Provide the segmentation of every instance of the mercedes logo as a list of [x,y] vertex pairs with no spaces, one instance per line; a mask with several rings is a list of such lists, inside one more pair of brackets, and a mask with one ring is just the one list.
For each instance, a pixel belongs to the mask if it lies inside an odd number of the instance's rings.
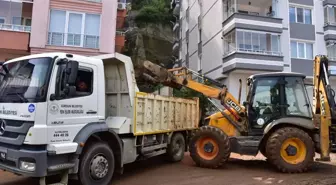
[[4,134],[5,133],[6,125],[6,124],[5,120],[1,120],[0,123],[0,136]]

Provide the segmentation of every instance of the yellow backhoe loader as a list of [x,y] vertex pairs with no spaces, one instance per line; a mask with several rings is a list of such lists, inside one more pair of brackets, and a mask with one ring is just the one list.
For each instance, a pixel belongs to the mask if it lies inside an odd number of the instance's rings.
[[[146,60],[143,65],[145,69],[144,76],[154,83],[158,83],[175,88],[187,87],[202,93],[207,97],[219,100],[225,109],[207,117],[206,124],[196,131],[190,140],[189,150],[192,158],[198,166],[209,168],[216,168],[222,166],[229,158],[231,152],[246,155],[256,156],[260,151],[279,171],[291,173],[305,172],[310,168],[314,160],[315,152],[321,153],[320,160],[329,161],[330,151],[335,142],[335,109],[334,92],[329,85],[328,60],[326,56],[316,56],[314,62],[313,97],[309,97],[304,81],[306,77],[301,74],[280,72],[251,75],[247,80],[248,91],[246,101],[240,106],[241,87],[239,91],[239,100],[235,99],[225,86],[221,89],[216,88],[205,85],[192,79],[193,74],[191,70],[184,68],[167,69]],[[310,104],[310,98],[313,98],[313,105]]]

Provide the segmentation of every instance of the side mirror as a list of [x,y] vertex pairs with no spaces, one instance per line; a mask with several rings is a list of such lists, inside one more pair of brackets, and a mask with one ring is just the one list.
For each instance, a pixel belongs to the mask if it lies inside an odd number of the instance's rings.
[[63,72],[63,73],[65,77],[63,80],[64,86],[64,88],[60,95],[60,98],[63,98],[67,96],[72,96],[76,93],[76,89],[75,85],[77,77],[78,69],[78,62],[73,60],[71,60],[66,63],[66,67]]
[[67,63],[66,67],[65,72],[67,76],[67,78],[66,85],[67,83],[70,87],[71,86],[75,85],[78,71],[78,65],[79,65],[77,61],[71,60]]

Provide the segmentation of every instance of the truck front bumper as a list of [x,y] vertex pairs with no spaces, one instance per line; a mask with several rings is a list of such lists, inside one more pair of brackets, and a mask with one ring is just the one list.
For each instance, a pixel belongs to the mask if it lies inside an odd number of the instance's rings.
[[[23,175],[33,177],[42,177],[47,175],[48,164],[47,157],[47,150],[41,150],[37,151],[20,149],[19,150],[3,148],[1,146],[0,151],[0,169],[14,173],[19,175]],[[27,162],[35,164],[35,168],[34,171],[30,171],[20,168],[21,162]]]
[[[0,169],[2,170],[11,172],[15,174],[20,175],[32,177],[42,177],[54,174],[56,174],[62,170],[67,169],[74,169],[76,162],[71,163],[68,161],[72,158],[68,155],[49,155],[47,150],[29,150],[21,149],[17,150],[13,149],[8,149],[0,147]],[[27,162],[35,165],[34,170],[30,171],[21,167],[21,162]]]

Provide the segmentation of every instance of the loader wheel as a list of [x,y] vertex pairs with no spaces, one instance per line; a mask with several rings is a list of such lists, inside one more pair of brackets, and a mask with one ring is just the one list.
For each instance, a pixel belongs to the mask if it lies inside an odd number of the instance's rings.
[[292,127],[286,127],[278,130],[273,133],[268,139],[266,146],[266,155],[270,163],[274,165],[277,169],[285,173],[300,173],[308,171],[312,165],[314,160],[313,159],[315,152],[314,146],[313,142],[311,138],[307,133],[300,129]]
[[221,130],[215,127],[209,126],[202,126],[195,134],[191,139],[189,147],[191,157],[198,166],[206,168],[217,168],[221,166],[229,159],[230,153],[230,142],[228,136]]

